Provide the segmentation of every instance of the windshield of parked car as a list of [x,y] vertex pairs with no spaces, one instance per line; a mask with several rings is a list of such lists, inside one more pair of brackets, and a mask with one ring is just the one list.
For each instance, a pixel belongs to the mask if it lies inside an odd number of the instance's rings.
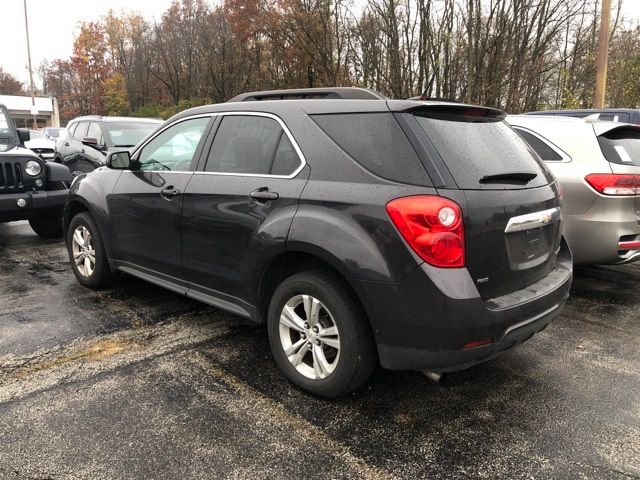
[[10,123],[11,120],[4,114],[3,110],[0,110],[0,152],[5,150],[15,143],[14,132]]
[[42,131],[36,130],[30,130],[30,140],[39,139],[44,138],[44,135]]
[[103,125],[106,129],[110,137],[114,147],[133,147],[160,125],[160,123],[140,122],[105,122]]
[[44,130],[44,135],[50,138],[58,138],[60,133],[60,130],[62,129],[54,128],[48,128]]

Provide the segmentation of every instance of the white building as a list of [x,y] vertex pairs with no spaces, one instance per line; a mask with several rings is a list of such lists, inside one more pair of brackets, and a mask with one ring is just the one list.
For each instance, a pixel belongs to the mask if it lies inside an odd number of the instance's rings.
[[4,104],[9,111],[17,127],[33,128],[34,117],[39,129],[48,126],[60,127],[59,114],[57,100],[55,97],[35,97],[35,109],[33,109],[32,98],[28,96],[0,95],[0,104]]

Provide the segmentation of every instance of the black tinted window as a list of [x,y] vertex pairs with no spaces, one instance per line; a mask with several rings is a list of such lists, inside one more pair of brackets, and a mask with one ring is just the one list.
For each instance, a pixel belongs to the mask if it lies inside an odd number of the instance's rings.
[[301,162],[288,136],[283,131],[281,137],[281,138],[275,153],[271,174],[276,175],[281,175],[286,176],[291,174],[300,166]]
[[525,130],[514,128],[518,133],[544,161],[562,161],[563,157],[559,154],[548,144],[536,136]]
[[300,165],[300,161],[288,138],[279,123],[271,118],[257,116],[227,115],[222,118],[206,163],[205,170],[211,172],[234,173],[289,175]]
[[313,115],[313,120],[351,157],[365,168],[376,175],[387,179],[404,183],[423,185],[432,185],[425,170],[415,152],[404,133],[391,113],[359,113],[349,114]]
[[640,131],[633,128],[619,128],[598,137],[599,143],[604,156],[610,162],[625,165],[629,165],[640,166]]
[[511,173],[533,173],[537,176],[525,184],[527,188],[549,184],[546,167],[533,155],[525,141],[505,123],[499,119],[471,116],[460,113],[426,112],[416,115],[417,120],[442,157],[458,186],[463,189],[494,189],[515,188],[512,184],[498,183],[484,183],[480,181],[483,177]]
[[606,113],[601,113],[598,118],[599,120],[620,122],[624,123],[629,122],[630,118],[630,114],[623,112],[611,112]]

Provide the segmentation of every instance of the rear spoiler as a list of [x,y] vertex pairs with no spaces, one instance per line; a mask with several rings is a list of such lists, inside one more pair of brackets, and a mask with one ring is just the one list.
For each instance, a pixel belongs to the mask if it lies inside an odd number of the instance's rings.
[[476,118],[479,120],[489,120],[500,121],[505,119],[507,115],[504,111],[490,107],[456,103],[421,103],[417,105],[403,110],[409,113],[418,113],[423,112],[429,116],[437,116],[439,117],[453,115],[455,116],[472,117],[468,119]]
[[612,132],[616,130],[633,130],[640,131],[640,125],[637,125],[628,123],[624,123],[609,121],[598,121],[596,122],[591,122],[596,136],[600,136]]

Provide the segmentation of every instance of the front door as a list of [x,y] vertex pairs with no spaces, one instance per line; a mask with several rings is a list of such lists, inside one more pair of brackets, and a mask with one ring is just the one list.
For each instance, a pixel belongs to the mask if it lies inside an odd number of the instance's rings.
[[279,119],[265,114],[228,114],[222,116],[212,145],[206,157],[206,164],[195,173],[187,188],[182,219],[182,239],[183,267],[192,296],[211,297],[237,306],[247,304],[247,308],[239,312],[251,315],[251,293],[258,281],[258,275],[267,262],[285,251],[285,244],[291,222],[296,210],[299,198],[309,176],[309,169],[305,167],[299,150]]
[[180,227],[184,193],[190,180],[211,118],[207,116],[182,120],[162,130],[133,155],[133,160],[138,169],[123,172],[109,198],[111,228],[110,232],[114,255],[119,267],[124,270],[131,269],[179,285],[184,284],[184,277],[181,270]]

